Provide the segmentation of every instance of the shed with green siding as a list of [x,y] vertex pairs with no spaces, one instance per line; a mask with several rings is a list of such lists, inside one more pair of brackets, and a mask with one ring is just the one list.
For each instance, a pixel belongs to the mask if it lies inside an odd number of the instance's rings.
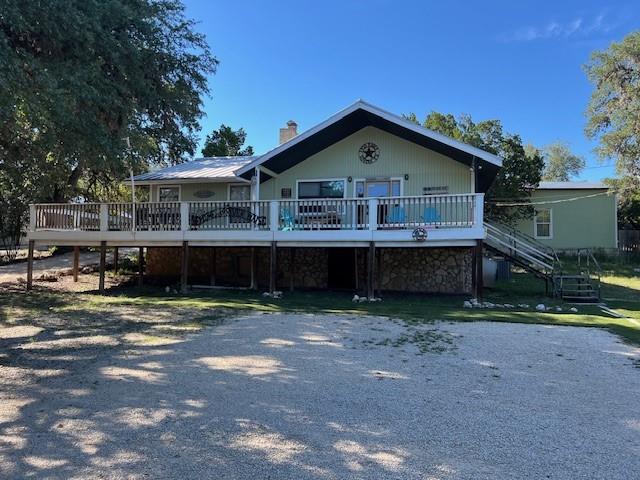
[[531,196],[536,210],[533,218],[520,221],[517,227],[521,232],[531,236],[557,250],[570,251],[584,248],[606,250],[617,249],[617,208],[615,194],[608,191],[607,186],[601,183],[577,182],[541,182],[538,188]]

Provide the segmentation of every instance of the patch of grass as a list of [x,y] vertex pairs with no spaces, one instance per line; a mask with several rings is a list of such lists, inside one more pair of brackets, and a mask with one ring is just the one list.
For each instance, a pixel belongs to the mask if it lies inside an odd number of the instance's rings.
[[[3,294],[0,298],[0,324],[7,324],[36,315],[57,315],[100,318],[99,314],[115,307],[135,307],[134,310],[159,309],[166,314],[180,319],[187,310],[191,312],[183,321],[183,325],[192,325],[195,329],[210,325],[216,325],[234,313],[251,312],[273,313],[280,312],[382,316],[402,320],[410,325],[442,321],[488,321],[595,327],[608,329],[633,344],[640,345],[640,276],[633,265],[622,267],[607,264],[607,275],[603,277],[602,296],[609,306],[628,318],[613,318],[596,306],[577,305],[579,313],[572,313],[558,300],[545,296],[544,282],[528,274],[515,274],[510,282],[501,282],[493,289],[486,291],[485,299],[493,303],[529,304],[529,309],[462,309],[464,297],[440,295],[385,295],[382,302],[352,303],[351,294],[326,292],[305,292],[285,293],[284,298],[277,300],[262,297],[258,292],[230,291],[194,292],[187,296],[165,294],[163,290],[148,287],[116,290],[107,295],[41,292]],[[563,305],[564,312],[540,312],[533,310],[537,303],[554,306]],[[428,340],[415,338],[417,343]]]

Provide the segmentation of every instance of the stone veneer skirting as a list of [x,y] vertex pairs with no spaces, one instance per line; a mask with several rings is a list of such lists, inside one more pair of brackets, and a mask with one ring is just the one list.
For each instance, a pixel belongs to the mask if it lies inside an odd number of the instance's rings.
[[[376,290],[433,293],[468,294],[472,292],[472,262],[473,254],[471,248],[376,248],[376,261],[375,284]],[[251,247],[189,247],[189,284],[210,284],[245,287],[250,285]],[[291,287],[306,289],[325,289],[329,287],[329,248],[299,248],[279,247],[277,251],[277,288],[283,291]],[[175,282],[179,277],[181,266],[181,247],[151,247],[147,249],[145,274],[148,281],[155,283]],[[354,278],[354,291],[362,292],[366,289],[368,248],[360,248],[353,254],[353,261],[340,266],[349,275]],[[259,289],[267,288],[269,281],[270,248],[255,247],[256,277]]]

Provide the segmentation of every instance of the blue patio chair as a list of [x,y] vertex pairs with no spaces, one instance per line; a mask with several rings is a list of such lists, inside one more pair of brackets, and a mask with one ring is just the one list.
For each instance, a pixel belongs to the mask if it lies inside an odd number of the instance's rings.
[[295,221],[294,216],[288,208],[283,208],[280,212],[280,218],[282,226],[281,229],[283,231],[291,231],[294,229]]
[[389,213],[387,220],[388,223],[405,223],[406,219],[405,211],[403,207],[397,205],[392,207]]
[[440,222],[441,218],[439,213],[437,209],[433,207],[426,207],[424,210],[422,218],[423,221],[428,224],[431,223],[435,223]]

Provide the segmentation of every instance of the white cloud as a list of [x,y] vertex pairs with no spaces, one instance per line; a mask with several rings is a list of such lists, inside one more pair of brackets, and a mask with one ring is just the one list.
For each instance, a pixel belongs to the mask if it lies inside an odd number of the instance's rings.
[[605,33],[614,28],[614,25],[606,21],[603,13],[591,19],[587,19],[583,17],[577,17],[567,22],[549,21],[546,25],[540,26],[527,26],[501,35],[501,40],[509,42],[524,42],[548,39],[584,36],[599,33]]

